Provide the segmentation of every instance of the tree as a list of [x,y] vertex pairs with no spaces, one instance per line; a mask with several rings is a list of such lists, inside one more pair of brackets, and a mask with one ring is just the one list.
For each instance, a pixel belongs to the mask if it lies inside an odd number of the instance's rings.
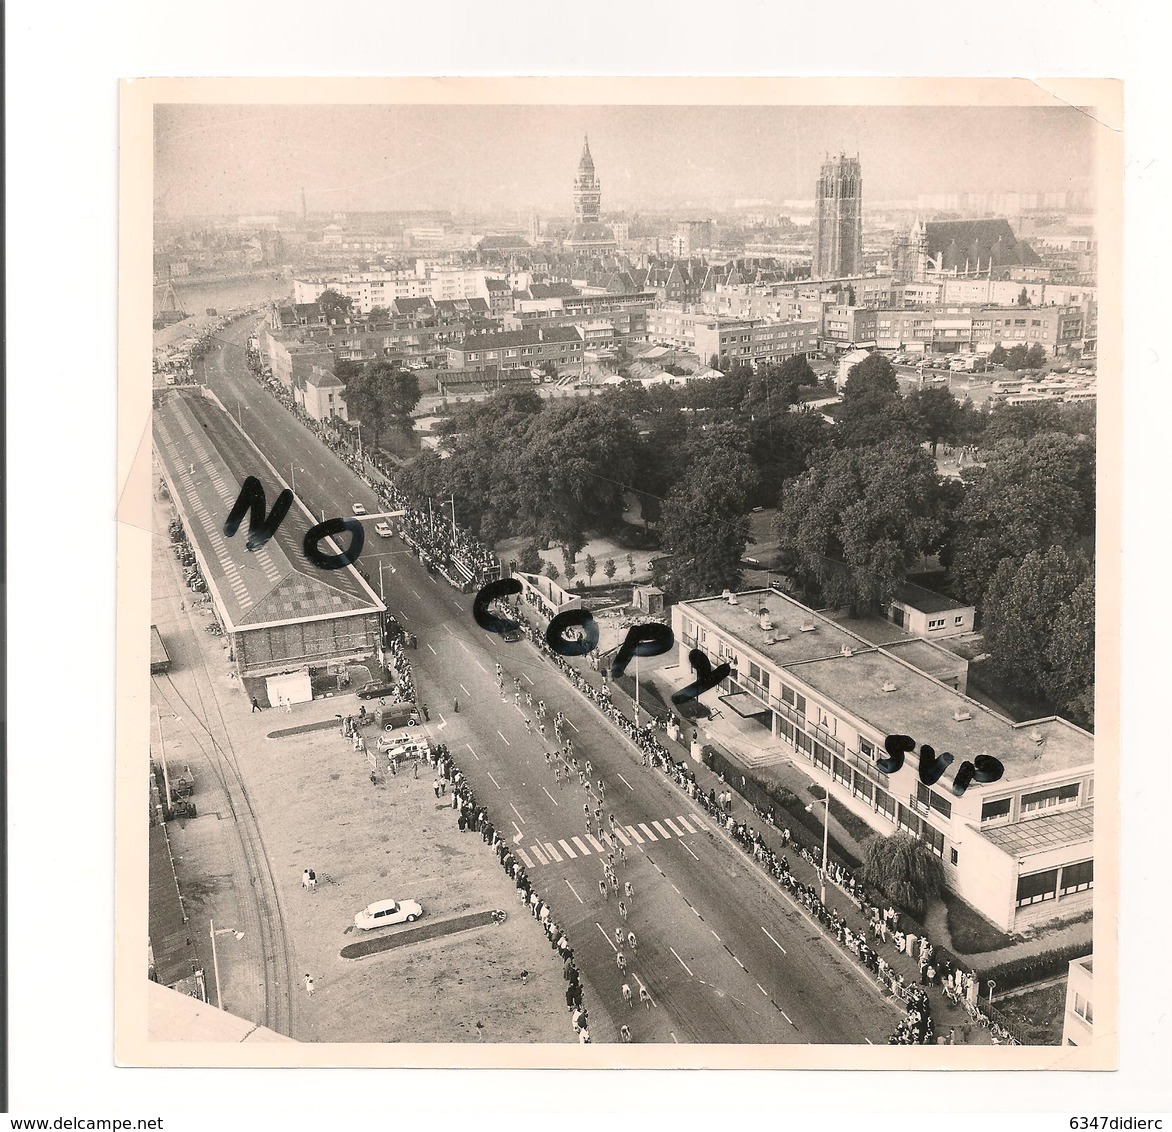
[[1049,646],[1049,660],[1053,677],[1053,696],[1061,713],[1076,724],[1092,730],[1094,725],[1095,651],[1095,580],[1089,573],[1075,588],[1068,601],[1055,620]]
[[382,321],[387,321],[390,317],[390,313],[387,307],[375,304],[367,314],[367,320],[372,323]]
[[898,906],[918,919],[922,917],[930,901],[940,895],[944,888],[944,869],[941,861],[923,841],[905,832],[899,832],[886,837],[871,837],[865,842],[862,875],[863,881],[879,890]]
[[1055,702],[1077,703],[1094,682],[1094,593],[1086,562],[1079,556],[1071,557],[1063,547],[1057,545],[1029,552],[1022,561],[1003,558],[988,586],[984,604],[984,637],[993,671],[1004,681],[1036,697]]
[[1005,365],[1008,355],[1006,349],[998,343],[989,354],[988,361],[993,365]]
[[636,563],[632,553],[628,552],[626,559],[630,575],[633,577],[636,572]]
[[617,569],[616,564],[613,558],[608,558],[605,563],[603,569],[604,574],[608,580],[612,580],[614,577]]
[[948,388],[941,386],[929,386],[913,392],[908,399],[908,407],[915,422],[920,436],[930,442],[932,456],[936,457],[938,444],[941,440],[952,442],[958,438],[962,417],[960,404]]
[[988,448],[984,466],[965,471],[966,493],[955,515],[955,533],[942,550],[941,561],[950,571],[961,597],[981,606],[987,586],[1004,558],[1020,564],[1031,551],[1070,545],[1081,535],[1090,534],[1094,524],[1093,443],[1048,431],[1025,440],[1004,440]]
[[577,569],[573,562],[574,561],[567,561],[565,568],[565,577],[568,583],[573,581],[573,580],[577,574]]
[[784,382],[788,382],[798,386],[813,386],[817,384],[817,375],[810,365],[805,355],[795,355],[782,362],[779,368],[780,372],[780,377]]
[[408,426],[410,413],[420,398],[418,378],[414,373],[403,369],[395,363],[381,360],[374,360],[365,364],[359,373],[351,377],[346,387],[346,403],[352,415],[357,416],[368,433],[368,441],[372,447],[377,447],[380,438],[392,429]]
[[852,307],[856,305],[856,294],[852,284],[848,283],[846,289],[846,302],[848,306]]
[[886,606],[918,556],[936,551],[945,534],[940,480],[933,458],[915,443],[896,441],[873,448],[837,450],[787,486],[774,526],[784,555],[802,586],[815,591],[830,605],[858,610]]
[[546,564],[544,571],[544,574],[552,580],[555,581],[559,578],[559,572],[555,564],[551,561]]
[[362,370],[362,364],[354,360],[343,358],[336,358],[334,362],[334,375],[347,386]]
[[350,315],[353,304],[351,299],[331,289],[327,289],[318,296],[317,305],[328,323],[341,320]]
[[551,361],[544,361],[538,369],[552,380],[556,380],[558,376],[557,366]]
[[587,555],[584,563],[584,567],[588,580],[592,585],[592,578],[597,571],[598,565],[593,556]]
[[1030,298],[1028,290],[1025,286],[1023,286],[1017,298],[1017,305],[1020,307],[1026,307],[1030,306]]
[[1034,343],[1029,348],[1026,355],[1026,367],[1033,369],[1041,369],[1045,365],[1047,358],[1047,353],[1045,348],[1039,343]]
[[543,561],[538,546],[534,541],[525,545],[518,558],[518,569],[523,572],[535,574],[541,572],[543,567]]
[[662,525],[663,544],[670,556],[656,565],[668,589],[683,599],[738,587],[741,580],[740,562],[749,533],[747,501],[757,479],[742,436],[729,424],[698,432],[690,438],[689,465],[682,479],[673,487],[665,503]]
[[872,394],[899,394],[899,386],[896,372],[890,361],[882,354],[875,352],[849,369],[843,391],[844,402]]
[[1008,351],[1005,364],[1007,369],[1018,371],[1028,368],[1028,349],[1023,345],[1019,344],[1014,346]]

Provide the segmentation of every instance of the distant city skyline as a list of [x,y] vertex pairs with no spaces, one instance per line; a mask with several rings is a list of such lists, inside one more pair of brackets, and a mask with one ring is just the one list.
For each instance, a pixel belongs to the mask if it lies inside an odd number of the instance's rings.
[[605,192],[603,213],[730,205],[737,199],[761,199],[773,204],[811,200],[821,164],[826,154],[859,154],[867,187],[863,208],[925,194],[1082,189],[1093,181],[1094,121],[1076,107],[932,107],[490,106],[237,106],[165,105],[155,115],[155,203],[167,217],[301,211],[303,189],[310,213],[435,208],[460,212],[571,215],[573,180],[586,133]]

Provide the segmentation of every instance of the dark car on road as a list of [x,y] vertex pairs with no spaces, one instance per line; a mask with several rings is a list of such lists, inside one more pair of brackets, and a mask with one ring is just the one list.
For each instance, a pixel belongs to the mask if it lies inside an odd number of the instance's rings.
[[386,681],[372,681],[363,685],[356,693],[358,699],[365,700],[390,695],[396,690],[396,685]]
[[502,631],[501,635],[504,641],[512,643],[521,640],[523,635],[520,626],[513,625]]

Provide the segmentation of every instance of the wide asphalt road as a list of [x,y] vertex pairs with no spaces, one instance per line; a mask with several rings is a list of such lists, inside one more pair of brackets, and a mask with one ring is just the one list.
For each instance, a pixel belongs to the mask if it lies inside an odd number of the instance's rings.
[[[706,817],[658,773],[642,769],[636,751],[528,641],[508,644],[478,628],[470,615],[472,599],[430,576],[399,539],[383,540],[370,534],[358,565],[379,585],[379,562],[387,606],[421,642],[412,659],[419,695],[429,706],[433,736],[446,742],[495,822],[521,857],[539,893],[552,904],[555,922],[567,932],[583,975],[594,1041],[614,1041],[624,1020],[638,1042],[773,1043],[884,1043],[898,1016],[873,985]],[[348,515],[355,501],[374,511],[379,502],[363,482],[261,388],[245,368],[243,344],[252,324],[247,321],[230,328],[203,365],[207,383],[316,515]],[[637,955],[624,946],[633,996],[646,986],[653,1006],[624,1005],[613,936],[619,921],[616,896],[604,899],[598,888],[609,839],[587,834],[582,804],[595,808],[597,791],[557,780],[546,761],[533,706],[544,699],[550,721],[559,709],[567,716],[576,757],[593,762],[592,780],[603,778],[605,814],[614,814],[628,860],[618,873],[636,892],[623,930],[637,935]],[[505,667],[505,694],[497,689],[495,663]],[[521,680],[520,703],[515,702],[513,679]]]

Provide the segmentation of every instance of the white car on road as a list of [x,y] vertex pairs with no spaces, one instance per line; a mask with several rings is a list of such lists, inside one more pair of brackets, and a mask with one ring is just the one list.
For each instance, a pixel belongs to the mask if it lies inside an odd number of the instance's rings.
[[366,514],[366,508],[361,503],[354,503],[352,506],[352,513],[356,516],[361,516]]
[[375,531],[378,536],[385,538],[389,538],[393,536],[393,530],[389,522],[385,521],[379,521],[375,527]]
[[424,913],[422,907],[415,901],[382,900],[370,904],[354,917],[354,927],[360,930],[368,930],[405,922],[412,923]]

